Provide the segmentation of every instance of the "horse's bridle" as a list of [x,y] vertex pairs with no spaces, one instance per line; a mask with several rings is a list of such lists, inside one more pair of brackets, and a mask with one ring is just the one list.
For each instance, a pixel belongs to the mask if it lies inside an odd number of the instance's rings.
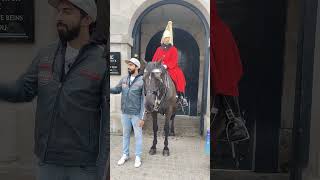
[[[168,89],[167,90],[168,86],[168,82],[167,76],[168,76],[166,73],[165,77],[165,81],[164,83],[162,79],[160,80],[162,85],[164,86],[164,92],[162,96],[160,98],[161,87],[157,88],[159,89],[151,90],[146,90],[145,87],[146,87],[144,84],[145,94],[145,95],[150,94],[152,94],[156,96],[156,99],[155,99],[153,111],[154,111],[158,112],[160,108],[163,103],[163,101],[166,96]],[[157,70],[153,70],[151,74],[150,72],[149,78],[150,82],[149,80],[149,85],[151,81],[151,77],[152,73],[156,73],[161,72],[159,69],[155,69]],[[167,84],[165,84],[166,82]]]

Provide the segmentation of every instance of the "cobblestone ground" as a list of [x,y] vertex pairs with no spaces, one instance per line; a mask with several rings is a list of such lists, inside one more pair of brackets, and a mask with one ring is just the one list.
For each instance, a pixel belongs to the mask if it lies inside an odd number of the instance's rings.
[[149,149],[152,145],[153,138],[152,125],[152,121],[146,121],[143,132],[144,132],[144,142],[142,160],[142,165],[139,169],[134,167],[134,136],[131,137],[130,152],[130,160],[126,162],[123,166],[118,166],[117,163],[122,154],[122,136],[118,135],[111,135],[111,160],[110,164],[111,168],[110,175],[111,173],[111,180],[169,180],[210,180],[210,157],[204,154],[204,139],[199,136],[199,121],[197,117],[179,116],[175,117],[175,129],[176,137],[169,137],[169,141],[170,157],[165,157],[161,154],[164,146],[163,128],[164,124],[163,116],[158,116],[159,130],[158,135],[157,154],[153,156],[148,154]]

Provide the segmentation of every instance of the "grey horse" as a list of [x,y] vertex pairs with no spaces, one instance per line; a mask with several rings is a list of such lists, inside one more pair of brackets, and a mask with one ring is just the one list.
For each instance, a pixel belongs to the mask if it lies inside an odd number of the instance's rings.
[[[174,119],[177,106],[176,91],[175,86],[166,69],[162,65],[162,61],[157,62],[149,62],[144,69],[144,76],[143,78],[144,82],[145,104],[145,109],[146,111],[145,118],[149,119],[152,118],[153,122],[153,131],[154,135],[153,144],[148,154],[152,155],[156,154],[157,134],[158,129],[157,116],[158,113],[165,115],[165,119],[164,132],[165,136],[163,154],[165,156],[169,156],[170,154],[168,146],[168,135],[174,135]],[[171,119],[171,129],[169,126],[169,122]]]

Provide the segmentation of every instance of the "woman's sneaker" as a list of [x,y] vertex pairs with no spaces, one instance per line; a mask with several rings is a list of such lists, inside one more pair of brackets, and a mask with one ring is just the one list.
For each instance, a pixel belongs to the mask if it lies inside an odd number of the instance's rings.
[[123,154],[119,161],[118,160],[118,165],[123,165],[129,158],[129,156],[128,156],[124,154]]

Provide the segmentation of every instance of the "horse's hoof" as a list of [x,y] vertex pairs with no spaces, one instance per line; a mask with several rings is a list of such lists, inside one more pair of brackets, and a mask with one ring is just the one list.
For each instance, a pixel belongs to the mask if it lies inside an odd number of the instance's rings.
[[175,136],[175,132],[171,132],[170,131],[169,136]]
[[164,149],[163,152],[163,156],[169,156],[170,154],[169,149]]
[[155,155],[156,153],[156,149],[155,148],[151,148],[149,152],[150,155]]

